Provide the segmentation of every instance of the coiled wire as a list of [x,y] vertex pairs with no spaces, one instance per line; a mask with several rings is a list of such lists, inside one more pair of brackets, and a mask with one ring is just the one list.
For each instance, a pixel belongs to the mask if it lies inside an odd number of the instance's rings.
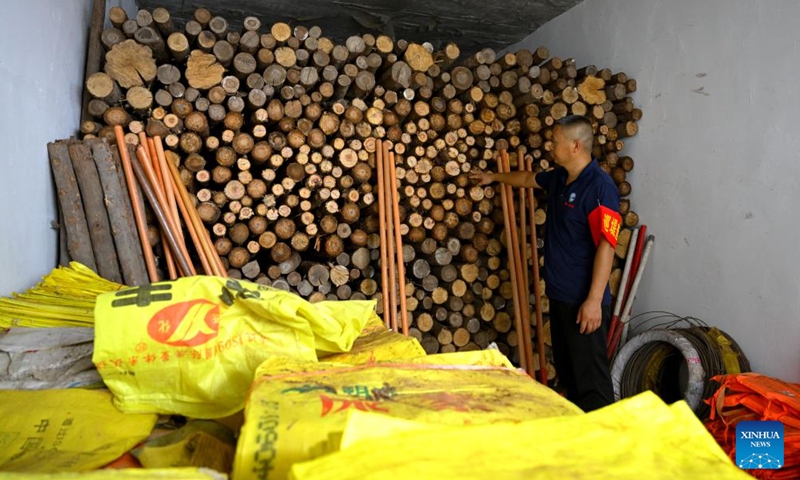
[[710,412],[710,407],[704,400],[710,398],[719,387],[718,383],[710,379],[717,375],[740,373],[750,371],[750,362],[736,341],[723,331],[709,326],[703,321],[694,317],[680,317],[669,312],[656,311],[640,314],[631,319],[630,331],[632,336],[627,344],[619,349],[612,363],[612,376],[614,380],[616,398],[626,398],[650,389],[668,404],[685,398],[700,419],[705,420]]

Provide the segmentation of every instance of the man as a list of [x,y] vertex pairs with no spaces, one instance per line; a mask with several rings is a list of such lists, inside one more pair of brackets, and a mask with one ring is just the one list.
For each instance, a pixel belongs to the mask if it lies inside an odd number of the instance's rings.
[[483,186],[496,181],[516,187],[541,188],[548,192],[545,244],[545,267],[546,293],[550,300],[550,325],[555,366],[560,380],[566,388],[567,398],[585,411],[590,411],[613,403],[614,398],[606,347],[606,337],[609,326],[611,297],[608,285],[621,220],[618,212],[620,200],[618,190],[613,181],[592,158],[593,133],[591,124],[585,117],[569,116],[556,122],[553,132],[551,153],[558,167],[550,171],[534,174],[530,172],[493,173],[475,172],[469,176]]

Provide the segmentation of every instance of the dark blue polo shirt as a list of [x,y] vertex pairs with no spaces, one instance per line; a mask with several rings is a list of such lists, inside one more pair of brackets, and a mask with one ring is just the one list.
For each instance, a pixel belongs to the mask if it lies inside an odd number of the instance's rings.
[[[547,218],[545,226],[544,265],[544,277],[546,281],[546,293],[549,298],[563,302],[579,305],[585,301],[590,289],[595,256],[597,248],[589,224],[589,214],[601,205],[611,209],[615,212],[619,211],[620,198],[618,190],[612,179],[601,169],[596,160],[592,160],[572,184],[566,185],[568,173],[562,166],[546,172],[541,172],[536,175],[536,183],[547,191]],[[606,284],[602,305],[609,305],[611,301],[610,289]]]

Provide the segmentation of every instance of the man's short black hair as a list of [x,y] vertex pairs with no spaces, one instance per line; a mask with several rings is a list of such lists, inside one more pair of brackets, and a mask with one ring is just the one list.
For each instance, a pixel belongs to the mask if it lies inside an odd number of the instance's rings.
[[571,140],[578,140],[586,153],[592,151],[594,138],[592,125],[588,118],[578,115],[568,115],[556,121],[553,128],[560,127],[565,136]]
[[588,126],[591,130],[592,125],[588,118],[584,116],[578,115],[568,115],[555,121],[555,125],[553,126],[569,127],[581,124]]

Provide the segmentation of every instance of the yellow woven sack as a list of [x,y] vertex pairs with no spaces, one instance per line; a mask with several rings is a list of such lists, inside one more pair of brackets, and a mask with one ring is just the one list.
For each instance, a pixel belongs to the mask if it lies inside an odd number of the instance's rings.
[[320,359],[326,362],[343,363],[354,365],[382,361],[413,358],[426,355],[425,351],[415,338],[402,335],[387,328],[381,319],[373,313],[360,335],[355,341],[352,348],[349,352],[331,355]]
[[647,392],[585,415],[546,418],[517,423],[449,427],[409,424],[379,414],[358,412],[350,416],[342,436],[341,451],[292,466],[290,480],[310,480],[443,479],[578,479],[663,480],[712,478],[716,480],[744,480],[752,477],[731,463],[685,402],[681,401],[669,407],[652,392]]
[[132,448],[150,434],[158,416],[151,414],[141,414],[127,415],[120,412],[113,406],[110,392],[103,390],[66,389],[60,390],[16,391],[12,390],[0,391],[0,467],[0,471],[42,472],[79,471],[101,467],[114,460]]
[[317,364],[282,358],[271,358],[259,367],[245,410],[245,422],[240,434],[232,477],[237,480],[285,478],[292,464],[322,455],[328,448],[329,436],[341,434],[347,421],[347,413],[352,410],[376,412],[395,417],[429,423],[454,425],[479,424],[543,417],[580,414],[581,410],[551,390],[512,368],[480,365],[509,363],[497,350],[426,356],[408,360],[355,366],[329,363]]
[[315,362],[318,354],[348,351],[374,309],[374,301],[323,302],[312,304],[293,294],[246,281],[204,276],[197,276],[125,289],[99,296],[95,310],[96,338],[93,360],[106,384],[114,392],[114,404],[124,412],[151,412],[177,414],[203,419],[229,416],[242,408],[256,368],[269,356],[287,356]]
[[68,480],[72,479],[85,480],[108,480],[127,479],[136,480],[140,479],[155,480],[161,479],[170,480],[226,480],[228,476],[213,470],[202,468],[180,468],[146,469],[131,468],[127,469],[109,469],[78,473],[30,474],[6,474],[0,473],[0,479],[5,480]]

